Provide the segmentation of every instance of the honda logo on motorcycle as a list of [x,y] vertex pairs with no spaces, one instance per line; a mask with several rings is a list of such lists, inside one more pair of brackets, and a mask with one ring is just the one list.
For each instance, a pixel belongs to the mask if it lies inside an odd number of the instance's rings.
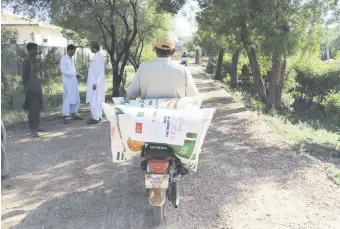
[[163,146],[150,146],[150,149],[159,149],[164,150],[162,149],[167,149],[167,147]]
[[136,123],[136,128],[135,132],[138,134],[141,134],[142,132],[143,127],[143,123]]

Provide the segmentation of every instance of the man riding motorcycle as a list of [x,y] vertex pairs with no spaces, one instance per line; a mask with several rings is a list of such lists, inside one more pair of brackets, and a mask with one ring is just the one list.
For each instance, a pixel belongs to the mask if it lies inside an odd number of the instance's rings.
[[127,91],[127,97],[130,99],[136,99],[137,97],[141,97],[141,99],[151,99],[174,98],[180,98],[190,96],[196,96],[200,94],[189,71],[185,66],[172,62],[171,57],[175,52],[175,43],[173,38],[164,34],[156,40],[155,49],[158,58],[156,60],[142,64],[138,69]]
[[187,52],[184,52],[181,57],[183,58],[187,58],[188,57],[186,53]]
[[184,52],[181,57],[181,64],[187,66],[188,60],[187,62],[188,56],[188,55]]
[[[189,70],[184,66],[171,61],[171,57],[175,52],[175,42],[173,38],[167,35],[163,35],[156,40],[155,49],[158,58],[156,60],[142,64],[138,69],[128,89],[127,94],[128,99],[136,99],[137,97],[141,97],[141,99],[155,99],[176,98],[180,98],[199,95],[199,92],[195,84],[192,76]],[[143,169],[146,169],[146,161],[143,161],[141,165]]]

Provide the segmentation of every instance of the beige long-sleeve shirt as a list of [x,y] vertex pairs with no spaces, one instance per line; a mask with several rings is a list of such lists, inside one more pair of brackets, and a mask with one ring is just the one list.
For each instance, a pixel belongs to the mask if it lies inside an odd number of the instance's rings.
[[191,96],[196,96],[200,94],[195,84],[192,76],[188,69],[184,66],[179,64],[173,63],[170,58],[157,58],[156,60],[143,64],[139,67],[128,89],[127,94],[128,99],[134,99],[140,97],[143,99],[151,99],[174,98],[181,98]]

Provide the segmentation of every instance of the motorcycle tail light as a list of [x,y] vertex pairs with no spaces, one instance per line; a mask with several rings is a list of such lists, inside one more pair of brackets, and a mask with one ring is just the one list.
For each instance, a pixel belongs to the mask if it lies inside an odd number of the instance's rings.
[[169,165],[169,162],[165,160],[152,160],[154,161],[149,161],[149,166],[151,170],[155,173],[162,173],[166,171]]

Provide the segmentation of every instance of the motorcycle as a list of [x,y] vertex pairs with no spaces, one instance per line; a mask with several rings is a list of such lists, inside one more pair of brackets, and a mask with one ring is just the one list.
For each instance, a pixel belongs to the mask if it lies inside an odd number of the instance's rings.
[[150,205],[154,207],[154,221],[156,225],[161,225],[164,221],[164,205],[167,198],[172,204],[176,209],[180,203],[180,188],[179,183],[184,175],[188,174],[188,170],[184,167],[180,160],[176,156],[173,149],[170,146],[161,144],[146,144],[142,148],[141,156],[147,159],[142,162],[142,168],[146,169],[145,182],[145,187],[148,191]]
[[183,65],[187,66],[188,62],[187,59],[189,58],[185,57],[181,57],[181,65]]

